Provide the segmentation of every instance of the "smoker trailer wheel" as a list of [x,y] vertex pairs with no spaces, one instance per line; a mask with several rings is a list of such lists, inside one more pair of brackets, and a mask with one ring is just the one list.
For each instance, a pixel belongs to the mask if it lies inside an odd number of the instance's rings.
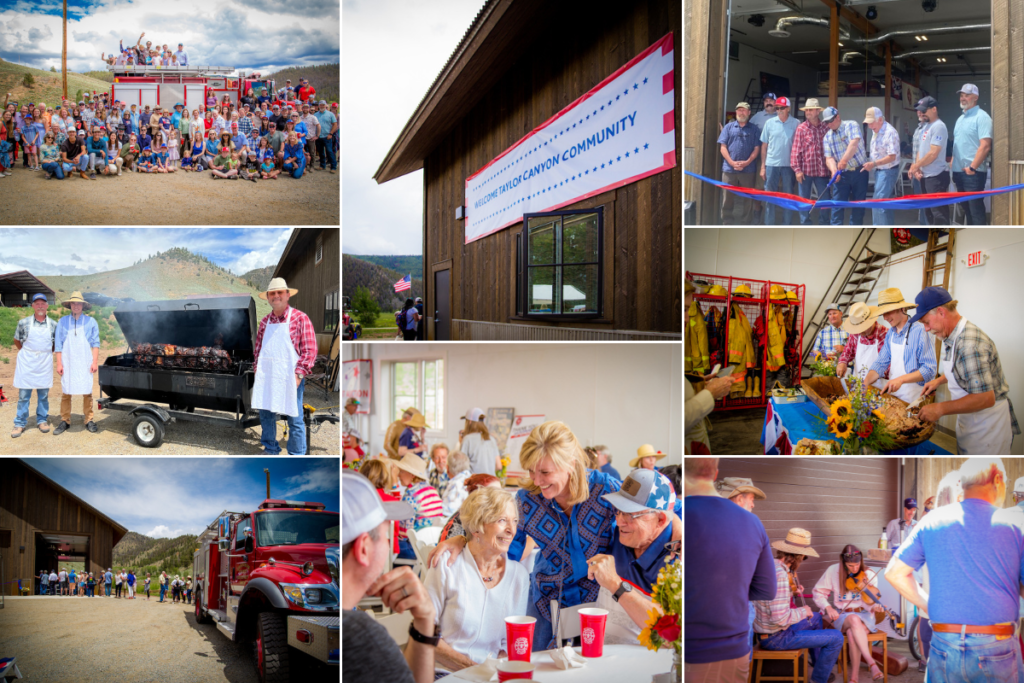
[[132,435],[137,444],[143,447],[152,448],[158,447],[162,442],[165,431],[162,423],[151,415],[143,413],[138,415],[134,421],[132,428]]

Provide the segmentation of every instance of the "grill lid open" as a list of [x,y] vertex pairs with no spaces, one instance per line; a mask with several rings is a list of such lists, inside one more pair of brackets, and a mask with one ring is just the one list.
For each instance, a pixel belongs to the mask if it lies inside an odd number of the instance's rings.
[[124,303],[115,308],[114,315],[127,341],[132,347],[141,342],[170,344],[178,346],[218,346],[230,352],[246,352],[251,356],[254,351],[258,323],[255,302],[249,294],[234,295],[196,295],[183,299]]

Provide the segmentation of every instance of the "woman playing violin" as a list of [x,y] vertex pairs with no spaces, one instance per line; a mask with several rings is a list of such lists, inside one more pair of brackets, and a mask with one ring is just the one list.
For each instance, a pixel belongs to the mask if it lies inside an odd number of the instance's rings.
[[[840,563],[830,566],[821,577],[813,590],[813,599],[827,619],[832,622],[832,627],[849,635],[851,666],[850,683],[858,681],[861,655],[869,665],[873,681],[883,679],[883,673],[873,659],[866,637],[868,632],[878,632],[874,615],[885,613],[884,607],[870,598],[866,603],[862,592],[863,588],[873,588],[877,595],[877,576],[867,572],[861,551],[855,545],[847,545],[842,550]],[[829,594],[835,606],[829,605]]]

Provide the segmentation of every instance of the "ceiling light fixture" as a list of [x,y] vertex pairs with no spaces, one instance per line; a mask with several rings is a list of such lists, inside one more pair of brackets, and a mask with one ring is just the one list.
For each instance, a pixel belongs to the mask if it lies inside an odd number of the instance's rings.
[[937,5],[937,0],[922,0],[922,8],[924,12],[932,12],[936,9]]
[[874,5],[870,5],[866,13],[866,18],[869,20],[873,20],[877,19],[878,13],[876,8]]
[[844,44],[842,42],[838,42],[838,46],[840,47],[844,47]]

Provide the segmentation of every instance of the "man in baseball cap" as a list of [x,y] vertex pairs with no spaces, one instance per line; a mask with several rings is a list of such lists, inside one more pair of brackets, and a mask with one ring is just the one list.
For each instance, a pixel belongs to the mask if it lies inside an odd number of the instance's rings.
[[[899,181],[899,167],[901,155],[899,134],[893,126],[886,121],[882,110],[877,107],[868,107],[864,121],[873,132],[870,150],[870,159],[861,167],[863,172],[875,171],[875,178],[873,198],[878,199],[895,197],[896,185]],[[872,208],[873,225],[894,225],[894,210],[886,208]]]
[[[953,142],[952,178],[958,192],[971,192],[984,190],[989,167],[989,156],[992,145],[993,133],[991,116],[978,106],[979,90],[975,84],[965,84],[958,92],[962,113],[955,124]],[[967,225],[988,225],[983,197],[962,202],[965,209]]]
[[353,450],[357,456],[362,454],[359,448],[360,438],[360,433],[358,429],[356,414],[361,403],[357,398],[351,396],[345,403],[343,418],[343,434],[345,437],[345,442],[344,446],[346,450]]
[[[799,123],[796,119],[790,116],[790,102],[785,96],[776,99],[777,115],[767,119],[763,123],[760,137],[761,147],[761,167],[760,174],[767,190],[793,194],[795,187],[795,176],[790,162],[795,133]],[[776,205],[769,203],[764,204],[765,225],[775,225]],[[798,216],[797,212],[786,209],[783,220],[783,224],[795,224]]]
[[[746,102],[738,102],[735,108],[736,120],[728,123],[724,126],[717,140],[723,160],[722,169],[722,181],[728,184],[745,188],[754,188],[757,176],[755,163],[760,151],[760,129],[750,122],[750,105]],[[754,201],[727,191],[722,193],[722,225],[752,225]],[[740,210],[739,217],[734,217],[734,209],[737,205]]]
[[751,513],[754,508],[754,499],[765,500],[766,496],[763,491],[753,485],[752,480],[748,478],[728,477],[716,482],[716,488],[722,496],[731,500]]
[[[425,683],[434,680],[435,651],[441,635],[435,632],[436,610],[424,586],[408,566],[401,566],[385,573],[390,547],[388,528],[392,522],[415,517],[412,506],[402,502],[382,502],[368,478],[354,472],[342,471],[342,598],[343,664],[346,679],[357,682],[394,681]],[[404,656],[384,627],[376,620],[357,608],[364,596],[379,597],[387,609],[401,613],[410,612],[412,619]]]
[[897,518],[890,521],[886,527],[886,531],[888,546],[889,550],[895,550],[910,534],[913,528],[919,522],[915,519],[917,508],[917,504],[915,498],[906,498],[904,502],[904,509],[902,518]]
[[842,353],[849,338],[849,333],[842,329],[843,316],[838,304],[833,303],[826,307],[827,325],[823,325],[816,336],[812,351],[823,355],[827,358],[833,358]]
[[763,109],[752,116],[750,122],[758,126],[758,128],[763,130],[763,127],[766,122],[777,115],[778,107],[777,99],[774,93],[770,92],[765,94],[762,98]]
[[[822,112],[822,119],[829,128],[823,139],[823,145],[825,160],[832,176],[838,171],[842,173],[832,186],[832,199],[840,201],[860,201],[866,198],[868,183],[868,174],[859,172],[868,159],[861,124],[854,120],[843,121],[836,108],[829,106]],[[831,225],[836,226],[843,225],[846,209],[836,208],[831,211]],[[865,208],[850,209],[851,225],[862,225]]]
[[[922,194],[947,193],[950,179],[946,158],[946,149],[948,138],[948,131],[946,125],[939,117],[937,109],[937,100],[933,97],[927,96],[920,99],[915,107],[917,111],[923,113],[927,120],[921,134],[916,158],[908,169],[908,175],[921,181]],[[927,220],[933,225],[948,225],[950,221],[949,205],[925,208]]]

